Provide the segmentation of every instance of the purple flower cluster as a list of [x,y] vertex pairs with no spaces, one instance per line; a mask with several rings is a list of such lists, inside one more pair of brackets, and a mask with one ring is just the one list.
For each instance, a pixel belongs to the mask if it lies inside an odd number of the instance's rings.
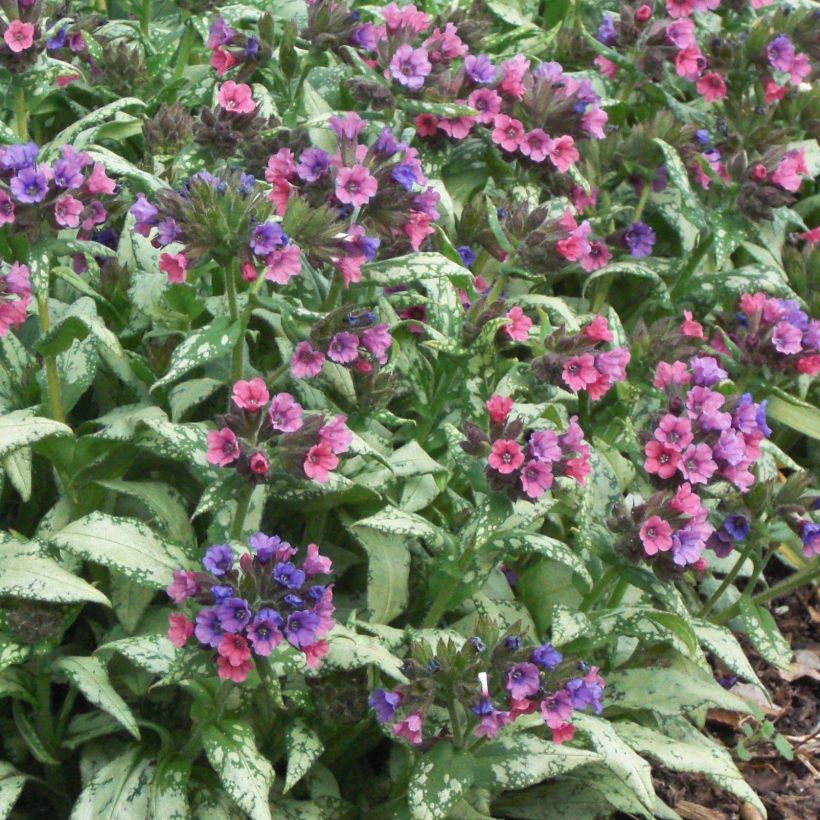
[[[422,745],[425,716],[434,705],[447,706],[453,692],[462,693],[468,731],[478,738],[493,738],[502,727],[525,715],[538,711],[551,731],[553,741],[559,744],[572,739],[575,729],[572,723],[572,712],[590,709],[599,715],[603,708],[604,681],[595,667],[565,662],[561,653],[548,643],[534,647],[525,647],[520,636],[506,635],[495,647],[477,636],[470,638],[458,653],[466,656],[458,665],[441,650],[423,666],[415,660],[406,661],[403,668],[411,682],[391,690],[376,688],[368,701],[380,723],[390,724],[393,736],[405,738],[413,747]],[[573,667],[583,670],[582,676],[572,676]]]
[[180,649],[193,637],[199,646],[214,653],[220,679],[242,683],[253,668],[253,657],[268,657],[283,640],[304,654],[308,667],[314,668],[329,649],[324,637],[334,625],[333,586],[317,581],[318,576],[328,575],[332,570],[332,561],[319,553],[317,544],[308,544],[304,558],[298,566],[291,561],[298,551],[280,538],[259,532],[248,540],[253,553],[243,553],[238,559],[228,544],[212,546],[207,550],[202,562],[205,572],[175,571],[167,592],[175,604],[185,607],[187,613],[172,613],[169,617],[168,638]]
[[233,386],[232,399],[235,411],[216,419],[221,428],[207,433],[207,461],[215,466],[234,467],[241,476],[251,482],[266,481],[277,461],[290,475],[324,484],[329,480],[330,473],[338,467],[341,455],[349,448],[352,436],[345,424],[346,416],[338,415],[329,422],[319,413],[305,416],[301,405],[288,393],[279,393],[271,397],[263,380],[256,377],[249,381],[239,381]]

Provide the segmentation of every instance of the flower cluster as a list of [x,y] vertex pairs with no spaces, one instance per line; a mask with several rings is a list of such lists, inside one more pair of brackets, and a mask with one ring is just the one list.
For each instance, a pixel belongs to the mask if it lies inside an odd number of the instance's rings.
[[513,403],[511,398],[494,394],[486,403],[490,421],[488,434],[471,422],[465,422],[465,441],[461,442],[462,449],[470,455],[487,458],[485,473],[490,487],[496,491],[504,491],[514,500],[519,499],[536,500],[552,487],[556,477],[566,476],[583,485],[590,471],[589,460],[590,450],[584,439],[584,434],[575,416],[571,417],[566,431],[560,435],[549,429],[525,430],[521,418],[510,420]]
[[417,250],[433,231],[431,223],[439,217],[437,207],[439,196],[427,182],[416,150],[397,140],[389,128],[383,128],[370,146],[358,142],[367,124],[355,112],[330,118],[329,125],[337,139],[337,150],[332,155],[318,147],[305,148],[298,157],[288,148],[279,149],[268,161],[265,177],[271,188],[269,197],[290,234],[304,245],[308,259],[315,263],[329,263],[337,269],[346,286],[361,280],[361,266],[374,259],[380,248],[390,256]]
[[232,394],[233,412],[217,418],[219,429],[208,432],[206,460],[217,467],[234,467],[241,476],[250,482],[262,482],[268,479],[277,464],[288,473],[300,479],[309,479],[321,484],[326,483],[340,461],[339,456],[348,450],[353,436],[345,424],[345,416],[339,415],[328,421],[320,414],[304,415],[302,406],[288,393],[279,393],[271,397],[263,380],[256,377],[249,381],[239,381],[234,384]]
[[328,651],[328,644],[324,637],[334,625],[333,586],[316,581],[332,572],[332,560],[321,555],[317,544],[308,544],[304,558],[298,566],[291,560],[298,550],[278,537],[258,532],[248,540],[253,552],[245,552],[238,558],[228,544],[210,546],[201,562],[205,572],[174,570],[172,583],[167,587],[168,596],[187,611],[169,614],[168,638],[180,649],[192,638],[202,648],[214,653],[220,679],[242,683],[254,666],[253,657],[267,657],[284,641],[304,654],[308,667],[313,668]]
[[0,337],[7,335],[10,330],[20,325],[25,321],[32,291],[29,279],[29,270],[27,266],[18,262],[12,263],[7,271],[3,272],[4,263],[0,262]]
[[586,391],[592,401],[596,401],[602,398],[615,383],[626,380],[626,367],[630,360],[630,352],[627,348],[616,347],[606,350],[602,347],[613,340],[606,318],[597,314],[579,333],[568,334],[564,325],[557,329],[545,341],[546,353],[532,361],[532,370],[537,379],[550,384],[556,384],[560,381],[573,392]]
[[88,239],[106,220],[109,214],[100,198],[116,193],[116,183],[108,177],[102,163],[94,161],[89,154],[77,151],[70,145],[61,145],[59,158],[52,163],[38,162],[40,150],[34,142],[0,146],[0,226],[11,225],[13,230],[24,234],[34,242],[47,230],[53,234],[66,229],[78,229],[80,238]]
[[216,17],[210,27],[206,47],[211,53],[210,64],[220,78],[237,65],[237,77],[252,73],[257,66],[271,58],[271,46],[261,37],[246,35],[230,25],[221,17]]
[[[452,708],[453,697],[464,707],[465,731],[479,738],[495,736],[502,727],[511,724],[521,716],[538,712],[551,731],[553,741],[559,744],[572,739],[575,730],[572,721],[573,711],[591,709],[599,715],[603,708],[604,681],[595,667],[569,661],[549,643],[536,646],[526,645],[523,637],[511,631],[500,636],[494,624],[483,619],[476,625],[476,634],[458,648],[440,641],[434,652],[427,644],[416,643],[411,646],[411,654],[401,667],[410,683],[388,690],[378,688],[373,691],[369,703],[380,723],[391,724],[391,733],[415,746],[424,744],[425,723],[434,725],[427,734],[432,739],[440,730],[436,724],[435,707],[450,708],[451,719],[461,719]],[[449,733],[456,735],[452,725]]]

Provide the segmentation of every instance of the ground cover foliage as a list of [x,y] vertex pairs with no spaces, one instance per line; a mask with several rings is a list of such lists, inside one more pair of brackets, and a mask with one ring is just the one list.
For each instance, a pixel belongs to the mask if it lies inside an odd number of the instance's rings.
[[[674,0],[650,3],[502,0],[409,5],[289,0],[246,3],[0,0],[0,727],[0,812],[5,818],[513,818],[676,817],[671,784],[693,776],[748,817],[768,814],[744,763],[759,753],[783,766],[817,747],[802,723],[780,732],[772,680],[817,679],[816,648],[794,624],[813,619],[820,538],[815,468],[820,437],[818,284],[817,7],[809,2]],[[784,635],[778,601],[794,606]],[[713,731],[710,715],[738,733]]]

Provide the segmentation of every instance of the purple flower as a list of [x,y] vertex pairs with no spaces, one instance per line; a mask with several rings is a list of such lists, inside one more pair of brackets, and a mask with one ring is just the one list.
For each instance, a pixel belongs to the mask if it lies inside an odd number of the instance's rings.
[[380,723],[385,723],[392,720],[396,710],[403,700],[403,695],[399,692],[387,691],[381,688],[377,688],[373,692],[368,701],[369,706],[374,710]]
[[316,633],[320,626],[320,618],[312,612],[306,611],[298,611],[293,613],[289,616],[284,630],[287,640],[295,647],[300,648],[311,645],[316,642],[317,637]]
[[372,23],[365,23],[353,31],[350,37],[350,43],[363,49],[370,52],[375,51],[377,46],[376,29]]
[[198,641],[202,644],[215,648],[222,640],[224,633],[219,618],[215,609],[203,609],[196,616],[194,633]]
[[540,672],[537,666],[531,663],[526,662],[514,664],[511,668],[508,673],[506,686],[511,696],[514,700],[522,700],[536,694],[540,687]]
[[211,594],[213,595],[215,602],[220,602],[232,596],[234,591],[232,586],[226,585],[214,585],[210,590]]
[[457,249],[463,265],[468,268],[474,263],[477,257],[474,251],[467,245],[457,246]]
[[713,551],[717,557],[722,558],[728,557],[732,553],[734,546],[732,539],[724,530],[719,530],[712,533],[706,542],[705,546]]
[[301,588],[305,581],[305,574],[302,570],[298,569],[290,562],[280,562],[274,567],[273,576],[274,581],[284,588],[291,589],[297,589]]
[[80,187],[83,183],[84,179],[81,169],[90,162],[87,155],[78,154],[71,146],[65,145],[61,147],[61,158],[54,163],[53,170],[53,181],[57,187],[69,189]]
[[157,224],[156,242],[160,247],[164,247],[173,243],[179,240],[181,236],[181,232],[175,220],[171,217],[167,217]]
[[247,601],[243,599],[234,597],[229,597],[220,602],[216,608],[216,612],[223,630],[230,633],[235,633],[241,631],[249,622],[251,618],[251,612]]
[[672,537],[672,550],[674,563],[680,566],[686,566],[694,563],[698,561],[704,547],[704,542],[700,528],[694,525],[690,525],[675,532]]
[[787,355],[792,355],[798,353],[802,350],[802,342],[803,334],[801,329],[787,321],[780,321],[776,325],[772,334],[772,343],[775,349],[780,353]]
[[745,460],[746,454],[746,442],[743,435],[731,428],[721,431],[718,441],[714,444],[714,455],[718,458],[732,466],[736,466]]
[[401,85],[411,90],[418,90],[424,85],[424,79],[430,72],[432,67],[428,59],[427,51],[423,48],[414,49],[412,45],[404,43],[397,49],[391,61],[389,66],[392,77]]
[[708,444],[702,442],[696,445],[692,444],[685,450],[679,465],[679,469],[685,479],[693,484],[706,484],[718,468],[712,457],[712,450]]
[[352,141],[356,140],[359,134],[365,127],[366,123],[359,115],[354,112],[348,112],[343,116],[329,118],[328,124],[340,140],[344,138]]
[[704,147],[709,145],[711,138],[707,129],[699,129],[695,132],[694,136],[697,141],[700,145]]
[[236,31],[226,23],[225,19],[221,17],[216,17],[210,26],[209,35],[206,43],[206,47],[212,50],[218,47],[231,43],[236,33]]
[[722,369],[714,357],[706,356],[696,356],[691,358],[689,363],[693,370],[695,383],[700,386],[709,387],[727,378],[728,375],[726,371]]
[[296,173],[301,179],[307,182],[314,182],[327,173],[329,165],[329,157],[328,153],[320,149],[311,147],[304,150],[300,156],[299,164],[296,167]]
[[47,39],[46,44],[46,48],[49,50],[57,50],[61,48],[65,45],[67,37],[67,26],[61,26],[52,36]]
[[610,14],[604,14],[602,21],[597,31],[596,37],[603,45],[610,46],[614,45],[616,41],[616,32],[614,26],[613,16]]
[[384,127],[380,133],[373,147],[375,152],[384,158],[389,158],[393,156],[400,150],[407,148],[404,144],[398,142],[390,128]]
[[820,554],[820,524],[808,521],[802,523],[801,534],[801,538],[803,546],[803,554],[807,559]]
[[496,70],[494,66],[487,56],[483,54],[466,56],[464,60],[464,67],[466,75],[471,82],[478,85],[494,83],[496,76]]
[[11,179],[10,186],[12,194],[18,202],[30,204],[41,202],[46,196],[48,189],[48,179],[45,173],[41,171],[37,171],[35,167],[27,167],[20,170],[16,176]]
[[347,332],[341,332],[334,335],[329,346],[327,355],[332,361],[343,364],[355,361],[358,357],[358,336]]
[[135,221],[134,229],[143,236],[148,236],[157,219],[158,213],[157,208],[148,201],[143,193],[138,193],[136,200],[129,210],[129,213],[134,217]]
[[304,599],[297,595],[290,593],[284,596],[284,602],[290,607],[294,609],[300,607],[304,606]]
[[531,661],[535,664],[548,670],[554,669],[563,659],[563,655],[553,647],[551,643],[547,642],[540,646],[535,648],[531,655]]
[[243,56],[249,60],[255,60],[260,50],[260,44],[258,39],[252,36],[248,38],[245,48],[243,51]]
[[214,575],[219,576],[225,575],[231,571],[233,563],[233,552],[229,544],[211,546],[206,552],[202,562],[204,569]]
[[750,531],[750,522],[748,518],[741,514],[736,514],[727,517],[723,522],[722,529],[732,537],[736,541],[743,541],[748,535]]
[[392,338],[386,323],[381,323],[364,331],[361,337],[362,344],[381,365],[387,364],[387,351],[392,343]]
[[534,70],[532,75],[536,78],[557,86],[562,86],[566,84],[563,69],[560,63],[553,61],[541,62]]
[[24,143],[10,145],[4,148],[0,148],[0,170],[5,171],[19,171],[25,168],[33,167],[39,152],[38,146],[34,142]]
[[255,226],[252,232],[249,244],[254,253],[259,256],[266,256],[287,242],[287,237],[279,224],[272,222],[265,222]]
[[569,693],[573,709],[580,710],[590,707],[594,710],[596,714],[600,714],[602,710],[603,686],[591,676],[589,674],[583,678],[579,678],[568,681],[565,688]]
[[270,608],[265,608],[259,611],[247,629],[247,635],[253,647],[255,654],[262,656],[268,656],[281,641],[283,637],[280,630],[283,620],[277,612]]
[[275,535],[269,536],[261,532],[256,532],[249,540],[249,545],[254,549],[256,560],[261,564],[266,564],[271,562],[275,558],[279,560],[286,560],[295,554],[296,550],[287,542],[283,541],[280,537]]
[[656,239],[655,234],[651,227],[640,221],[631,224],[624,234],[624,241],[631,255],[636,258],[640,258],[650,255],[653,249]]
[[394,167],[391,173],[391,178],[401,186],[406,191],[410,191],[415,183],[416,179],[415,169],[411,165],[405,164],[399,164]]
[[766,53],[769,64],[776,70],[787,72],[791,69],[795,56],[795,52],[794,47],[790,39],[785,34],[780,34],[771,40],[766,49]]
[[269,420],[272,427],[276,430],[287,433],[294,432],[302,427],[302,406],[296,402],[290,393],[280,393],[272,397],[268,412]]
[[767,438],[772,435],[772,431],[768,426],[766,422],[766,414],[767,400],[762,400],[757,406],[755,417],[756,424],[760,432]]

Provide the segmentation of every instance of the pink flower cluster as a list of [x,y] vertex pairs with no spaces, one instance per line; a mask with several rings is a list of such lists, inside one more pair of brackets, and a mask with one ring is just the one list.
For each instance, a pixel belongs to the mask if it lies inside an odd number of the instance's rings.
[[10,330],[20,325],[25,321],[32,291],[29,276],[29,270],[27,266],[18,262],[12,263],[7,271],[1,271],[4,263],[0,262],[0,337],[7,335]]
[[180,650],[193,638],[200,650],[206,650],[215,659],[219,679],[243,683],[254,666],[254,657],[267,658],[283,641],[303,654],[309,668],[315,668],[329,649],[325,636],[334,625],[333,587],[316,581],[332,571],[332,560],[320,554],[317,544],[309,544],[299,567],[291,561],[298,551],[282,538],[258,532],[248,541],[253,551],[242,553],[237,560],[232,547],[226,544],[212,546],[206,552],[202,562],[204,571],[176,570],[167,589],[168,596],[186,612],[170,613],[167,637]]
[[584,439],[584,434],[574,415],[571,419],[566,431],[560,435],[547,429],[524,431],[521,419],[509,420],[514,403],[511,398],[494,394],[486,403],[490,420],[489,436],[469,421],[465,426],[466,440],[461,443],[462,448],[471,455],[485,456],[487,460],[485,474],[492,489],[505,492],[514,499],[520,498],[535,501],[551,488],[557,476],[568,476],[583,485],[590,471],[589,460],[590,450]]
[[806,162],[803,148],[786,150],[771,169],[763,161],[752,165],[749,170],[748,176],[751,181],[757,183],[764,183],[769,182],[791,193],[795,193],[799,190],[804,178],[811,178]]
[[234,467],[244,479],[254,482],[265,481],[271,472],[273,459],[277,459],[285,470],[296,477],[324,484],[340,463],[339,457],[349,449],[352,435],[345,424],[346,418],[340,414],[328,422],[319,414],[305,416],[302,406],[288,393],[279,393],[271,397],[263,380],[255,378],[249,381],[238,381],[233,385],[232,401],[237,412],[218,418],[220,428],[207,434],[207,462],[220,467]]
[[597,315],[578,333],[569,335],[563,326],[545,340],[547,352],[532,362],[533,372],[538,379],[554,384],[560,379],[572,392],[586,391],[592,401],[600,400],[614,384],[626,380],[626,367],[630,360],[630,352],[626,348],[616,347],[606,351],[603,346],[614,339],[605,317]]
[[364,327],[352,327],[335,333],[328,339],[321,339],[314,345],[309,341],[300,342],[295,346],[290,362],[290,371],[295,378],[312,378],[318,375],[326,359],[343,366],[363,375],[370,375],[376,366],[385,365],[388,360],[387,352],[393,341],[387,323],[371,323]]

